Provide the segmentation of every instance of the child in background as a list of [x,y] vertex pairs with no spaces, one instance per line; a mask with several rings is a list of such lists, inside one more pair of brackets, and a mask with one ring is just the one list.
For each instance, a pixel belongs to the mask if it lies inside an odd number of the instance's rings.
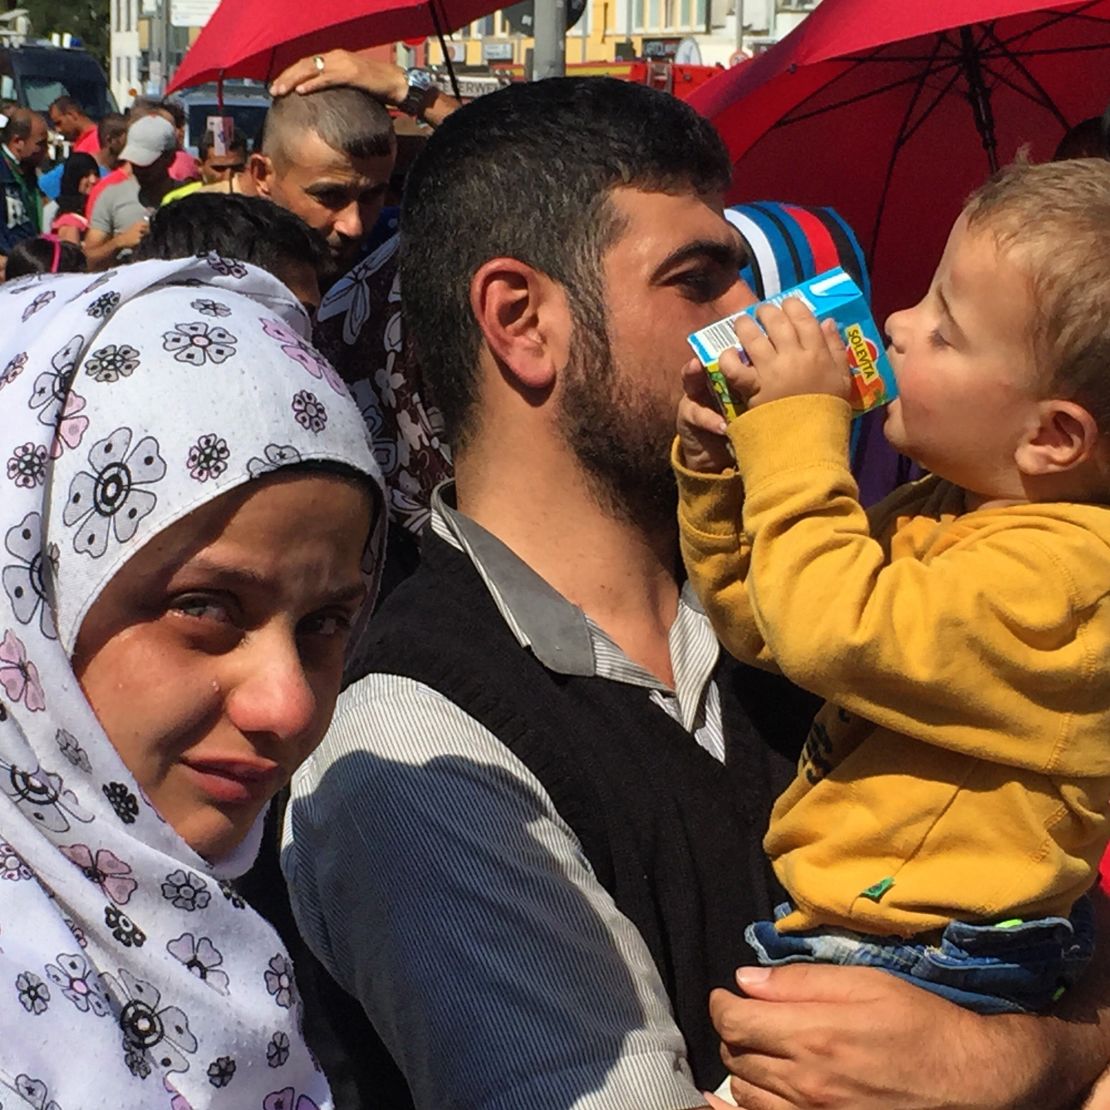
[[812,726],[794,783],[776,803],[765,845],[791,902],[745,934],[764,963],[812,961],[879,966],[981,1012],[1040,1011],[1081,974],[1093,952],[1093,915],[1087,898],[1110,832],[1110,396],[1110,162],[1085,160],[1006,169],[973,197],[955,224],[929,292],[918,306],[892,315],[886,326],[900,396],[886,410],[885,434],[892,445],[933,472],[864,513],[848,468],[848,367],[840,340],[794,299],[735,325],[751,365],[729,351],[719,365],[748,410],[727,426],[714,408],[699,364],[687,366],[676,450],[683,555],[693,583],[725,647],[743,660],[779,667],[793,681],[828,700]]

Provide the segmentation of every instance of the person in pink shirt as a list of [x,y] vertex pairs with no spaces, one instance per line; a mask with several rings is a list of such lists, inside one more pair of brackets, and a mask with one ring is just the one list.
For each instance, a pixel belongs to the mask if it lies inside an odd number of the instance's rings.
[[184,138],[187,119],[185,109],[178,100],[168,99],[163,102],[164,109],[173,123],[177,134],[178,148],[175,158],[169,169],[169,175],[176,182],[183,183],[197,180],[201,177],[199,164],[195,156],[184,149]]
[[89,225],[87,217],[83,213],[87,196],[99,180],[99,170],[97,160],[90,155],[75,150],[65,164],[61,179],[56,215],[49,230],[61,240],[80,245]]
[[91,214],[96,202],[100,195],[108,186],[120,183],[130,177],[130,165],[122,162],[117,168],[111,171],[99,180],[88,193],[84,213],[86,219],[91,218]]
[[64,139],[72,145],[71,152],[86,153],[95,157],[100,149],[100,145],[96,123],[90,118],[79,103],[67,94],[55,99],[50,105],[48,111],[52,127],[62,135]]

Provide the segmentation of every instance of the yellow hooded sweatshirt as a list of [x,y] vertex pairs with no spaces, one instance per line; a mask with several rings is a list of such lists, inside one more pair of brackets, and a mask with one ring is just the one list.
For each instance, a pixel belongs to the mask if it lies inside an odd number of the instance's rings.
[[676,444],[682,551],[691,580],[727,650],[743,660],[779,669],[795,683],[827,699],[809,734],[796,779],[775,805],[765,847],[796,910],[777,924],[784,933],[831,926],[879,935],[910,936],[942,928],[953,919],[978,924],[1065,914],[1092,883],[1110,834],[1110,508],[1087,503],[1029,503],[965,512],[962,490],[934,477],[902,488],[866,515],[847,464],[849,407],[836,397],[799,395],[757,407],[728,425],[738,471],[709,476],[684,469]]

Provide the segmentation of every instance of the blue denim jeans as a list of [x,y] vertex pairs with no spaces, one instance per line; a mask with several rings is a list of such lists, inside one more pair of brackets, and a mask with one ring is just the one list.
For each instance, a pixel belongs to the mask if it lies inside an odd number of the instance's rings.
[[[763,965],[772,966],[797,962],[811,962],[878,967],[979,1013],[1042,1012],[1082,975],[1094,953],[1094,916],[1090,900],[1085,897],[1074,905],[1070,918],[1053,917],[1003,926],[989,926],[952,922],[946,927],[938,944],[931,945],[893,937],[871,936],[833,928],[796,934],[779,934],[771,922],[761,921],[749,926],[744,935]],[[777,920],[792,910],[788,903],[776,908]]]

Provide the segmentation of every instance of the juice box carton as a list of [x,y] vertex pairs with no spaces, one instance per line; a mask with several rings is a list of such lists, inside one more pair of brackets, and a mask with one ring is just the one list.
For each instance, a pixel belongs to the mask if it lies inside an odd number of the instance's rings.
[[[861,290],[842,268],[825,272],[763,301],[780,306],[788,298],[799,298],[813,311],[819,322],[832,317],[847,350],[851,374],[850,402],[854,417],[888,403],[897,396],[896,381],[880,333]],[[719,369],[718,361],[721,353],[731,347],[743,352],[733,329],[734,321],[743,313],[736,313],[691,334],[687,339],[706,371],[712,390],[726,419],[734,419],[741,411],[730,395],[726,379]],[[758,304],[742,311],[754,317]]]

